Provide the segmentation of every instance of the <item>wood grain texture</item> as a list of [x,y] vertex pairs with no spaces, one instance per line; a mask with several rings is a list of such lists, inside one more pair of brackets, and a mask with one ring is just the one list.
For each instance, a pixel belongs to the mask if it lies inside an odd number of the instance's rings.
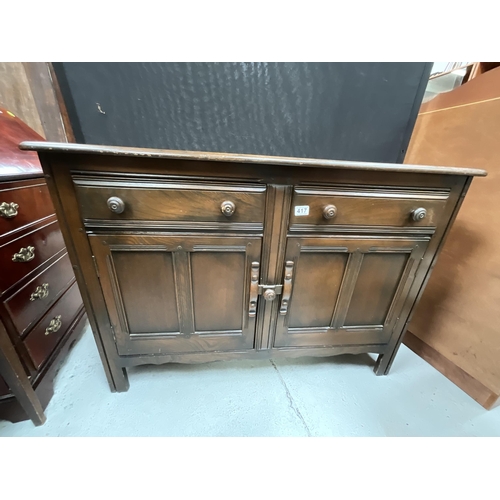
[[[156,183],[154,187],[147,183],[140,184],[136,181],[134,187],[122,187],[124,183],[101,180],[100,186],[93,186],[84,181],[76,180],[76,191],[84,219],[113,220],[137,220],[160,221],[218,222],[224,223],[263,222],[264,212],[265,186],[256,186],[252,192],[250,185],[237,191],[226,186],[192,184],[180,184],[176,185]],[[113,213],[107,205],[107,200],[112,197],[117,197],[124,202],[125,210],[119,214]],[[235,212],[229,216],[224,215],[221,208],[224,201],[229,201],[235,205]]]
[[431,63],[277,63],[269,62],[169,63],[74,63],[54,63],[78,142],[156,148],[327,158],[400,162],[404,156],[431,67]]
[[[31,151],[50,152],[54,151],[67,153],[94,154],[129,157],[175,159],[184,160],[195,160],[213,162],[222,162],[309,167],[343,169],[352,170],[363,170],[378,172],[411,173],[453,175],[486,176],[487,172],[481,169],[416,165],[403,165],[388,163],[382,163],[317,159],[302,157],[287,157],[226,153],[204,152],[184,150],[154,150],[143,148],[105,146],[81,144],[73,144],[46,142],[24,141],[20,145],[21,150]],[[242,175],[239,171],[236,175]]]
[[[415,348],[424,358],[424,344],[448,363],[478,383],[463,383],[448,370],[446,375],[475,399],[486,406],[483,387],[492,394],[500,394],[500,343],[497,326],[500,315],[500,288],[498,280],[500,261],[498,254],[499,236],[495,228],[500,224],[500,220],[496,206],[500,184],[499,156],[496,131],[500,113],[500,67],[481,75],[453,91],[437,96],[432,102],[431,113],[423,113],[418,119],[408,156],[408,161],[425,163],[431,161],[460,165],[471,165],[489,170],[489,176],[481,182],[472,184],[420,303],[409,329],[422,343]],[[430,361],[437,369],[442,362],[431,356]]]

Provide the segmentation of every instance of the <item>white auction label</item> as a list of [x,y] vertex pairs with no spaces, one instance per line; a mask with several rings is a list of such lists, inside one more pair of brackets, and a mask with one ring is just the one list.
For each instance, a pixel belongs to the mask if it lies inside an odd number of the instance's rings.
[[295,206],[294,208],[294,212],[295,216],[308,216],[309,214],[309,206],[307,205],[303,206]]

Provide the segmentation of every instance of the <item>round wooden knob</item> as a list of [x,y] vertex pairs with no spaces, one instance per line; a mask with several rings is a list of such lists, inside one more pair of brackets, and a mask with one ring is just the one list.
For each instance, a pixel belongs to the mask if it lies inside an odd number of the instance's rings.
[[234,203],[230,201],[224,201],[221,205],[221,210],[224,215],[228,217],[232,216],[234,213],[236,208]]
[[427,213],[426,209],[422,208],[418,208],[412,212],[412,219],[417,222],[422,220],[426,217]]
[[120,214],[125,210],[125,204],[121,198],[117,197],[110,197],[107,201],[107,205],[108,207],[113,213]]
[[276,295],[275,291],[271,289],[267,289],[263,294],[264,298],[266,301],[271,301],[275,299]]
[[337,212],[337,208],[333,205],[328,205],[324,207],[323,212],[323,217],[326,219],[330,219],[336,216]]

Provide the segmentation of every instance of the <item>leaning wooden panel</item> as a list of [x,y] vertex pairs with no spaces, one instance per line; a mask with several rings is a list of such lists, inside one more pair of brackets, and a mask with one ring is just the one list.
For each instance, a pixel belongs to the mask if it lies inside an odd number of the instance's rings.
[[447,239],[445,246],[409,328],[414,337],[408,337],[408,346],[425,359],[486,408],[491,408],[500,397],[500,282],[497,275],[500,265],[500,242],[498,200],[500,189],[500,152],[498,148],[498,125],[500,121],[500,68],[488,72],[452,91],[441,95],[422,106],[406,159],[407,163],[471,166],[488,169],[489,175],[483,182],[473,183]]
[[[126,367],[176,361],[187,363],[240,358],[262,359],[277,356],[299,356],[370,352],[380,354],[375,371],[379,375],[388,373],[412,313],[473,175],[486,175],[485,170],[347,162],[329,160],[61,144],[23,143],[22,148],[39,151],[72,263],[112,390],[125,391],[128,386]],[[364,205],[363,218],[349,219],[347,224],[294,223],[310,209],[291,195],[296,192],[310,189],[326,191],[325,206],[314,206],[315,211],[330,220],[344,217],[346,192]],[[81,195],[83,186],[102,191],[93,199]],[[332,273],[326,286],[322,286],[322,276]],[[364,305],[367,300],[373,301],[368,309]]]

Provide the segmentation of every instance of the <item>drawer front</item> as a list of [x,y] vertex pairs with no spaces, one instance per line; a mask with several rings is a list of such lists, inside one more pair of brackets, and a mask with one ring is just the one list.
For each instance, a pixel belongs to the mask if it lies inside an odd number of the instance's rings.
[[73,270],[68,255],[65,254],[26,285],[20,290],[5,301],[5,305],[11,316],[12,320],[20,335],[43,315],[50,306],[55,302],[74,279]]
[[16,230],[26,225],[54,214],[54,209],[47,186],[43,180],[34,181],[29,185],[20,185],[17,183],[11,185],[5,184],[0,187],[0,236]]
[[28,352],[36,368],[39,369],[43,363],[47,360],[72,323],[82,305],[82,301],[78,287],[75,282],[68,291],[55,304],[29,334],[24,342]]
[[[133,183],[108,181],[103,185],[93,185],[91,181],[82,181],[75,179],[75,187],[82,215],[85,220],[133,220],[156,221],[174,221],[235,223],[262,223],[264,218],[265,198],[266,187],[257,185],[237,185],[233,186],[221,185],[152,183],[137,182]],[[226,215],[222,212],[225,206],[227,211]],[[115,206],[111,203],[115,199]]]
[[446,191],[400,190],[395,190],[357,189],[302,189],[296,188],[294,194],[290,222],[291,226],[306,224],[343,226],[341,225],[372,226],[412,227],[436,227],[441,217],[450,193]]
[[[2,273],[0,273],[0,293],[4,291],[42,264],[45,261],[64,248],[63,238],[57,222],[52,222],[20,238],[11,241],[5,244],[0,247],[0,264],[2,268]],[[12,261],[15,256],[16,261]]]

